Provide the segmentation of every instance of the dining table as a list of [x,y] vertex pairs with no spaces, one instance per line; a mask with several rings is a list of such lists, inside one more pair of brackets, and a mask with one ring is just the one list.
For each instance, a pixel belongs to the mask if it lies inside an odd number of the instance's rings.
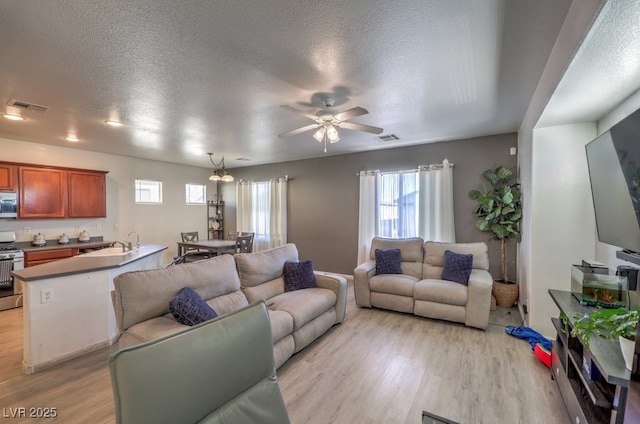
[[206,250],[212,253],[212,255],[218,255],[225,251],[235,247],[236,245],[236,240],[213,239],[211,240],[189,241],[183,241],[177,242],[178,246],[178,255],[181,256],[189,250],[196,249],[202,250]]

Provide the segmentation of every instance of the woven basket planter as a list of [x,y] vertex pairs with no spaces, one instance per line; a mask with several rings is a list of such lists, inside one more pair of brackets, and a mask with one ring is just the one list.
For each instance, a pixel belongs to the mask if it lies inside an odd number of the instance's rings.
[[519,292],[519,288],[518,284],[509,284],[497,281],[494,281],[493,284],[492,293],[496,300],[497,305],[499,306],[508,308],[513,306],[518,299]]

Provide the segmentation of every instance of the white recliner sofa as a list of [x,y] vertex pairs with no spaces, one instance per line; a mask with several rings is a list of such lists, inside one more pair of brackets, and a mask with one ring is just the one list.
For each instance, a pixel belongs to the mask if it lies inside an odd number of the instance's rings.
[[282,246],[260,252],[223,255],[196,262],[159,269],[127,272],[115,277],[112,295],[119,335],[119,347],[123,348],[170,335],[189,328],[176,320],[169,311],[169,303],[183,287],[190,287],[220,315],[227,314],[253,303],[265,300],[271,325],[276,368],[280,366],[295,353],[300,351],[345,318],[347,291],[347,283],[344,276],[314,270],[317,287],[286,292],[283,271],[285,261],[298,262],[298,252],[295,244],[287,244]]
[[[462,323],[468,326],[483,329],[488,327],[493,279],[489,271],[488,249],[486,243],[445,243],[426,241],[421,238],[406,238],[402,239],[374,238],[372,242],[369,260],[354,269],[354,290],[356,305],[363,307],[373,307],[414,314],[420,316]],[[470,276],[467,285],[441,278],[444,266],[444,258],[446,250],[461,254],[473,254],[473,262]],[[376,274],[375,249],[400,249],[402,274]]]

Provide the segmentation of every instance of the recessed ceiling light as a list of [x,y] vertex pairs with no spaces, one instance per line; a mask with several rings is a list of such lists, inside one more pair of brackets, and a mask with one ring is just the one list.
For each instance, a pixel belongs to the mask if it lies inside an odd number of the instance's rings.
[[80,140],[74,135],[69,135],[64,139],[70,142],[77,142]]
[[118,127],[119,127],[123,125],[121,122],[114,120],[108,120],[104,122],[109,126]]
[[8,113],[3,115],[6,119],[17,121],[21,121],[26,119],[19,115],[13,114],[11,114]]

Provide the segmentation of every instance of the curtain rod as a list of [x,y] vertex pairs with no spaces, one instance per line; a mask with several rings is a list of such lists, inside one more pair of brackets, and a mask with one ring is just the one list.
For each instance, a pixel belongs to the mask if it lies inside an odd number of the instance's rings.
[[[444,164],[440,163],[439,164],[421,165],[414,169],[381,171],[379,170],[369,170],[357,172],[356,176],[381,174],[388,173],[393,173],[414,172],[423,170],[436,169],[442,169]],[[454,163],[449,163],[449,167],[452,168],[454,167]]]
[[258,182],[271,182],[282,181],[286,182],[294,180],[294,178],[290,177],[287,175],[283,176],[285,177],[272,178],[267,180],[262,181],[250,180],[246,180],[240,179],[237,184],[248,184]]

